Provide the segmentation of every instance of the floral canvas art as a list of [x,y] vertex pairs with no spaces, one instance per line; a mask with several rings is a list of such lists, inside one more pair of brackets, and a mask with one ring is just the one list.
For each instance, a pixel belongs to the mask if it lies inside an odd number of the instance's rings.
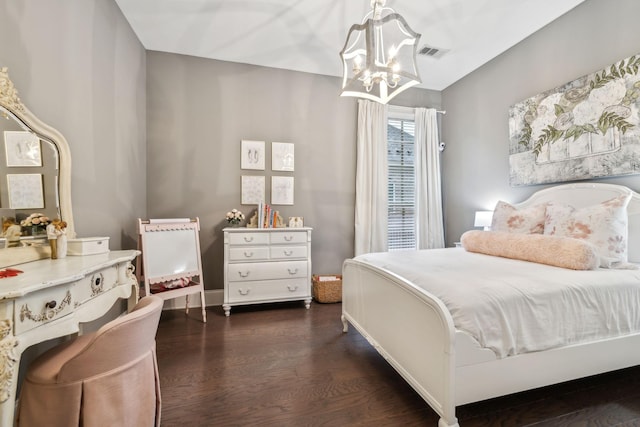
[[562,86],[534,96],[511,107],[509,111],[510,155],[510,185],[515,186],[588,179],[598,177],[636,174],[640,173],[640,56],[634,55],[596,72],[582,77]]

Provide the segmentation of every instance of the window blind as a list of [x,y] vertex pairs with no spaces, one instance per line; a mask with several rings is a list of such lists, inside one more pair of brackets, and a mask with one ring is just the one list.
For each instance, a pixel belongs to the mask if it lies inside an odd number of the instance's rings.
[[390,116],[388,120],[387,132],[388,168],[388,250],[416,249],[415,186],[415,168],[414,151],[415,124],[413,120],[394,118]]

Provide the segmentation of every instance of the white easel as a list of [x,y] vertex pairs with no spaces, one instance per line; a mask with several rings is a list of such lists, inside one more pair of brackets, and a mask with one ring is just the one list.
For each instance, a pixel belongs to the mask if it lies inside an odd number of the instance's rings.
[[[194,219],[185,218],[171,219],[152,219],[146,220],[138,219],[138,248],[141,252],[142,266],[138,260],[137,273],[139,282],[144,281],[144,295],[154,294],[166,300],[184,296],[186,301],[186,313],[189,309],[189,295],[200,292],[203,322],[206,322],[206,311],[199,239],[199,217]],[[165,290],[153,292],[151,285],[168,285],[177,281],[188,281],[187,286],[169,288]]]

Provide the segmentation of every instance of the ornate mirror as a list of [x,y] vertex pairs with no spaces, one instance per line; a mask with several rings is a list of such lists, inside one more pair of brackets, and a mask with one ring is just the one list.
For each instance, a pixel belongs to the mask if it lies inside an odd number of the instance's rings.
[[68,145],[64,137],[57,130],[42,122],[22,103],[5,67],[0,69],[0,216],[5,227],[13,222],[21,228],[19,240],[2,237],[0,241],[0,268],[43,258],[50,257],[50,249],[42,227],[36,217],[45,217],[51,220],[59,218],[67,223],[67,234],[70,238],[75,236],[72,213],[70,186],[71,159]]

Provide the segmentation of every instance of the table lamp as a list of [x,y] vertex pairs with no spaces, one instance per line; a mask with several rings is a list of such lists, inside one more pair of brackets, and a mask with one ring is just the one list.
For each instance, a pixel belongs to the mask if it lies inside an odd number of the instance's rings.
[[476,211],[475,214],[474,227],[484,227],[484,231],[489,231],[492,221],[493,211]]

